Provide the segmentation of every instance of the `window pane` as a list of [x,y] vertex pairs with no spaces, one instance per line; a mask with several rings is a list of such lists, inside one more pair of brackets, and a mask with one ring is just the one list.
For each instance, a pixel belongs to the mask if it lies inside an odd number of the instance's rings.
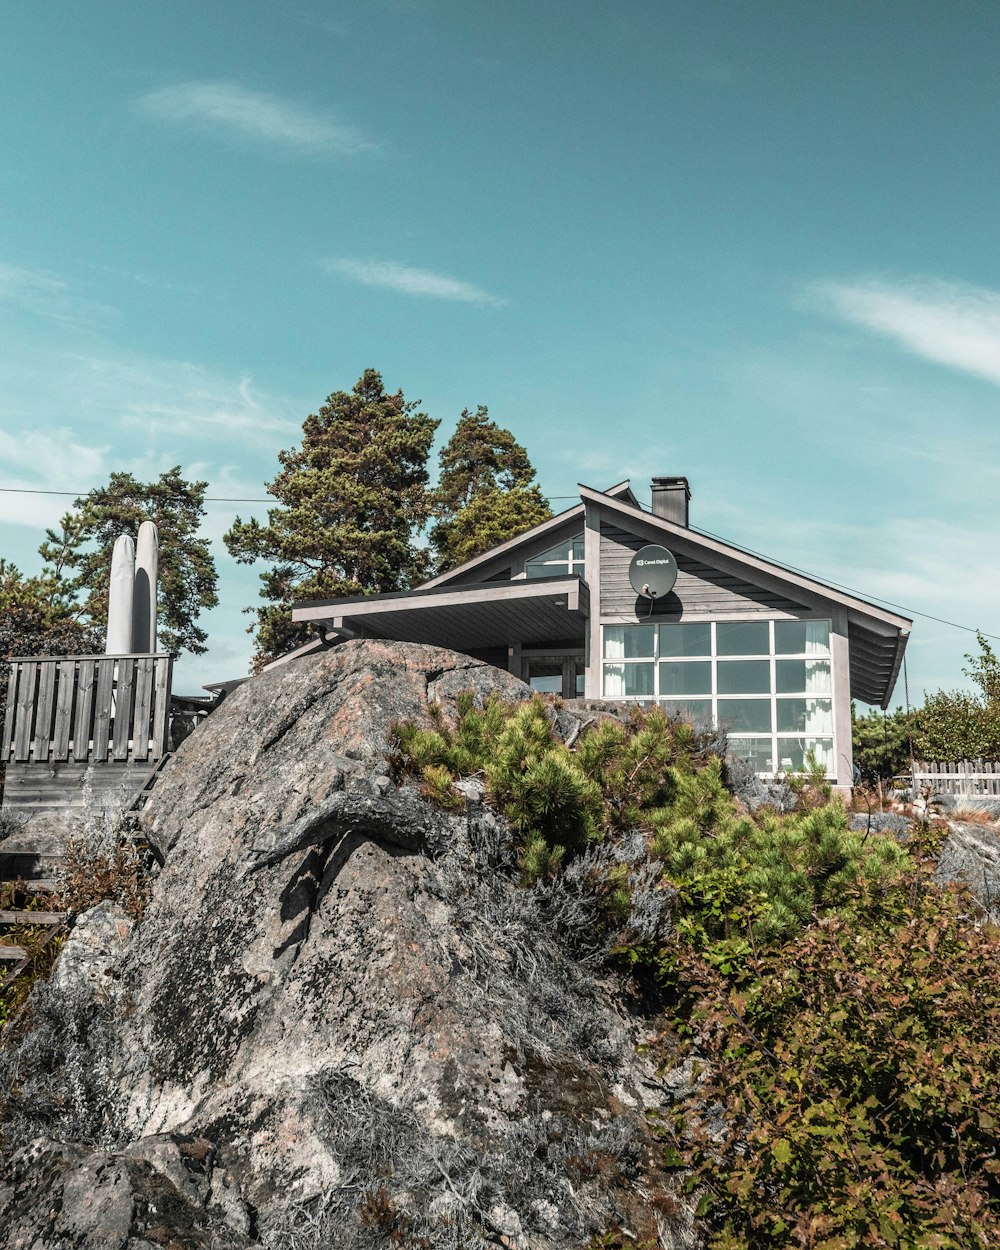
[[525,568],[526,578],[530,579],[534,578],[551,577],[563,575],[568,575],[570,571],[568,563],[541,563],[537,561],[527,562]]
[[769,640],[769,624],[765,621],[753,622],[717,622],[716,627],[717,655],[768,655],[770,651]]
[[585,544],[583,538],[573,540],[572,545],[572,560],[578,562],[583,561],[585,557]]
[[718,716],[720,724],[735,733],[766,733],[772,731],[770,699],[745,700],[737,699],[718,699]]
[[829,734],[833,732],[832,717],[832,701],[828,699],[802,698],[780,698],[777,702],[777,728],[779,732],[803,732],[811,734]]
[[718,694],[745,694],[770,693],[770,660],[748,660],[746,661],[718,661]]
[[613,698],[640,696],[652,696],[654,692],[654,664],[650,663],[612,664],[604,664],[604,697]]
[[605,627],[604,632],[605,658],[613,659],[624,658],[652,658],[654,653],[656,626],[621,626],[619,627]]
[[773,741],[771,737],[751,738],[743,738],[730,736],[728,740],[728,748],[732,755],[746,760],[757,773],[769,773],[774,772],[773,759]]
[[780,771],[800,772],[805,771],[808,766],[808,757],[811,753],[829,776],[834,774],[833,745],[831,738],[798,738],[777,738],[777,748]]
[[530,659],[528,663],[529,676],[528,681],[532,689],[540,692],[562,694],[562,662],[558,660],[552,661],[548,660]]
[[689,721],[696,725],[707,725],[712,723],[712,710],[711,699],[661,699],[660,703],[667,715],[676,716]]
[[826,620],[818,621],[775,621],[775,654],[828,655],[830,622]]
[[699,661],[660,664],[660,695],[711,695],[711,660]]
[[633,663],[625,665],[625,693],[626,697],[637,696],[650,696],[654,694],[654,663]]
[[711,625],[707,622],[660,625],[660,657],[710,656],[711,652]]
[[532,689],[539,692],[545,693],[562,694],[562,676],[561,672],[556,675],[540,675],[529,677],[529,683]]
[[824,660],[800,660],[778,659],[776,663],[776,692],[781,693],[796,693],[827,694],[831,691],[829,662]]

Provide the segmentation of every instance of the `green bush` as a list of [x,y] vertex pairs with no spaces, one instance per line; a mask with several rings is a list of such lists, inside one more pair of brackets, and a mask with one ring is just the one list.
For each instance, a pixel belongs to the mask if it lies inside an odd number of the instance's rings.
[[667,1162],[690,1169],[686,1187],[702,1194],[700,1213],[710,1221],[712,1250],[851,1250],[855,1247],[889,1247],[902,1250],[983,1250],[1000,1245],[1000,1162],[997,1158],[997,1130],[1000,1123],[1000,934],[970,919],[967,899],[935,890],[925,863],[848,919],[832,916],[753,959],[730,977],[689,954],[682,971],[696,1003],[690,1022],[693,1049],[706,1061],[706,1081],[676,1113],[668,1138]]

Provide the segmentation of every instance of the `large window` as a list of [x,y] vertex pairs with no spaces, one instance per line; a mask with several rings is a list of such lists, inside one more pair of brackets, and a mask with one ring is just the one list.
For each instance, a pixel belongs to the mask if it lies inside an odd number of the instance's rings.
[[605,698],[655,701],[667,710],[700,723],[716,723],[728,729],[731,752],[749,760],[762,773],[801,771],[812,756],[831,774],[835,774],[830,629],[828,620],[773,621],[769,620],[606,626],[603,632],[603,689]]
[[585,569],[583,535],[579,534],[525,562],[525,576],[530,579],[572,574],[583,578]]

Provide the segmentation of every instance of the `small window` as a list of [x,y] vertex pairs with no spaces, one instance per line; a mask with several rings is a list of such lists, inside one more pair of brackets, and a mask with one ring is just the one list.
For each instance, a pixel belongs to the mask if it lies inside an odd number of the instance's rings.
[[775,653],[779,655],[830,655],[829,640],[830,624],[828,620],[806,620],[802,621],[775,621]]
[[708,657],[711,653],[711,625],[706,621],[660,625],[659,630],[660,657]]
[[779,659],[776,662],[776,693],[781,694],[830,694],[831,688],[830,661],[821,660]]
[[751,733],[768,733],[772,731],[770,699],[720,699],[718,701],[718,715],[720,724],[734,734]]
[[756,656],[765,656],[770,655],[769,626],[767,621],[749,621],[747,622],[720,622],[716,623],[717,654],[729,656],[741,655]]
[[656,639],[656,626],[617,626],[605,628],[605,658],[612,659],[629,658],[653,658]]
[[673,716],[689,721],[698,726],[709,726],[712,722],[712,704],[710,699],[679,699],[669,698],[660,700],[661,706],[668,715]]
[[529,579],[573,574],[579,576],[583,576],[585,566],[584,557],[584,541],[582,537],[573,537],[529,559],[525,564],[525,576]]
[[625,664],[604,664],[604,696],[610,698],[648,697],[654,695],[654,680],[655,666],[651,661]]
[[718,694],[769,694],[771,689],[770,660],[719,660],[717,669]]
[[732,755],[747,761],[755,772],[762,773],[770,773],[774,772],[772,740],[770,736],[761,738],[729,736],[728,741],[728,749]]
[[708,695],[712,694],[711,661],[694,661],[680,663],[660,662],[660,694],[666,696],[695,695]]
[[832,701],[828,699],[800,698],[784,698],[777,699],[777,732],[794,732],[823,735],[832,733]]
[[807,770],[812,760],[822,767],[828,776],[834,773],[833,743],[831,738],[797,737],[799,738],[778,738],[779,769],[784,772],[802,772]]

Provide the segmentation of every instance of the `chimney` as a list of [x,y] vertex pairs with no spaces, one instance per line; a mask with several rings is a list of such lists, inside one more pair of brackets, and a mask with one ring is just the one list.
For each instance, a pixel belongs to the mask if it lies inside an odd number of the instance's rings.
[[689,526],[689,511],[690,491],[687,477],[653,477],[652,482],[652,513],[657,516],[684,527]]

